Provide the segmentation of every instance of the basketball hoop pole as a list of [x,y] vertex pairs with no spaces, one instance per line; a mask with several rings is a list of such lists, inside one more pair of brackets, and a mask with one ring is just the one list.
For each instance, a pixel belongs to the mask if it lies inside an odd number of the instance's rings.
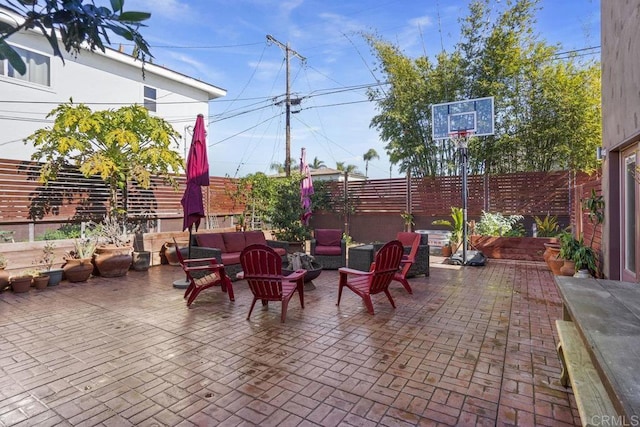
[[468,171],[468,151],[467,153],[469,132],[467,131],[460,131],[452,134],[452,139],[459,151],[461,167],[462,189],[463,234],[462,239],[462,260],[464,266],[467,262],[467,250],[468,232],[467,223],[468,195],[467,185]]

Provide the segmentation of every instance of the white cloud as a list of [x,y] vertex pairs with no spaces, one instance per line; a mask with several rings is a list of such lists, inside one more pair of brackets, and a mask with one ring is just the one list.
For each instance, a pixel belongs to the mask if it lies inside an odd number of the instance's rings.
[[155,17],[160,17],[175,21],[180,21],[192,19],[197,17],[187,1],[183,2],[179,0],[134,0],[126,4],[125,10],[132,10],[147,11],[152,14],[152,19]]

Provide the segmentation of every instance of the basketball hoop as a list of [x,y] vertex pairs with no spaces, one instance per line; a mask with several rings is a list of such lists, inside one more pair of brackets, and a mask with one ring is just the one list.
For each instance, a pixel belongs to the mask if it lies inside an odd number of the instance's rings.
[[473,130],[459,130],[449,133],[449,138],[454,144],[458,148],[468,148],[468,141],[473,135]]

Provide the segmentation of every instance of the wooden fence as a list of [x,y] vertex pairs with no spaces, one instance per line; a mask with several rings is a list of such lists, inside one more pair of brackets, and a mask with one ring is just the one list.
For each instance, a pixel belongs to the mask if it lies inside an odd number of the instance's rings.
[[[48,229],[57,228],[61,223],[76,222],[103,216],[108,208],[108,189],[99,177],[86,178],[75,169],[65,169],[55,181],[44,187],[38,180],[41,163],[0,159],[0,230],[13,230],[16,240],[28,240]],[[495,176],[470,176],[468,180],[468,211],[470,217],[479,217],[482,210],[506,214],[568,216],[575,207],[576,192],[572,191],[574,187],[591,185],[595,178],[583,175],[573,179],[568,171],[511,174]],[[461,178],[453,176],[418,179],[403,178],[360,181],[349,181],[346,186],[350,221],[360,216],[394,216],[402,229],[399,213],[407,210],[424,219],[424,224],[430,224],[432,218],[448,217],[451,206],[461,206]],[[162,231],[180,231],[182,208],[180,202],[185,186],[184,176],[178,176],[176,189],[156,177],[149,189],[143,189],[133,184],[129,185],[120,198],[131,217],[163,220]],[[223,177],[211,177],[211,186],[202,188],[208,215],[221,218],[244,211],[244,206],[235,204],[230,195],[235,187],[237,180]],[[344,224],[344,209],[339,207],[332,212],[323,212],[324,220],[312,221],[312,225]],[[338,182],[330,182],[331,190],[339,204],[344,198],[345,184]],[[327,221],[326,214],[335,217]]]

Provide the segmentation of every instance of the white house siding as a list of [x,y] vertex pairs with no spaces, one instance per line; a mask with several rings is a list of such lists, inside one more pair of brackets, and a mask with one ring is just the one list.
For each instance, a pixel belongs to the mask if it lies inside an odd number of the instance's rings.
[[144,78],[141,69],[141,63],[128,55],[112,50],[107,50],[106,54],[83,51],[76,57],[65,55],[65,64],[60,58],[51,56],[49,45],[41,35],[31,32],[17,34],[8,39],[12,44],[50,57],[50,87],[33,84],[0,74],[0,157],[17,160],[29,160],[34,150],[32,146],[24,144],[23,139],[38,129],[49,125],[52,121],[45,117],[55,106],[72,98],[74,103],[84,103],[94,110],[109,109],[131,104],[144,104],[143,90],[145,85],[156,89],[157,109],[156,115],[169,121],[181,136],[179,152],[184,154],[190,141],[190,134],[184,139],[188,127],[194,125],[197,114],[209,115],[208,101],[226,95],[224,90],[152,64],[146,64]]

